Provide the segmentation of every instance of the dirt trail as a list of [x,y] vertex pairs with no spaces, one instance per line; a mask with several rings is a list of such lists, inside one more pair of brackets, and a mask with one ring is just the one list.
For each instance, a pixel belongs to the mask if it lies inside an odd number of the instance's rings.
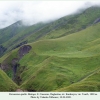
[[100,71],[100,67],[99,69],[97,69],[87,76],[81,80],[79,81],[84,81],[85,80],[91,76],[99,72]]

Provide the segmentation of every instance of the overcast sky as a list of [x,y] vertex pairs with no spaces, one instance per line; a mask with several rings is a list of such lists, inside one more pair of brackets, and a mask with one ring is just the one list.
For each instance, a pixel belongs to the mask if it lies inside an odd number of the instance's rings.
[[90,7],[92,5],[96,4],[100,4],[100,1],[91,1],[87,0],[81,1],[69,0],[71,1],[66,0],[68,1],[0,1],[0,28],[3,28],[19,20],[22,20],[24,24],[29,25],[31,25],[42,21],[43,22],[51,21],[62,17],[66,15],[68,15],[76,12],[78,9]]

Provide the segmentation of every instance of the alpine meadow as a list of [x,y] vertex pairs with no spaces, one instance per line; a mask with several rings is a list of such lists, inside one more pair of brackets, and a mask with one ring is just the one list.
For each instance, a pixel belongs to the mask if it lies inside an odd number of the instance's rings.
[[4,28],[0,29],[0,91],[16,91],[17,89],[21,89],[22,91],[37,92],[70,92],[68,91],[75,92],[94,92],[92,91],[99,92],[100,90],[100,7],[98,6],[92,6],[84,10],[82,10],[78,13],[67,15],[56,20],[45,23],[41,22],[35,24],[30,26],[27,26],[23,25],[21,20],[18,21]]

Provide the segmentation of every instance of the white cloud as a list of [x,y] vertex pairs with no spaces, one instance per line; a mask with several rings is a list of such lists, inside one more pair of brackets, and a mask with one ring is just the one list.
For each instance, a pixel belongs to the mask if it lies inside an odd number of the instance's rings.
[[[57,19],[64,16],[75,12],[80,8],[86,7],[96,4],[100,4],[100,2],[98,1],[92,1],[88,2],[86,0],[84,1],[0,1],[0,28],[6,27],[7,26],[19,20],[22,20],[25,24],[30,25],[32,25],[33,24],[41,21],[44,22]],[[91,4],[89,3],[91,2]]]

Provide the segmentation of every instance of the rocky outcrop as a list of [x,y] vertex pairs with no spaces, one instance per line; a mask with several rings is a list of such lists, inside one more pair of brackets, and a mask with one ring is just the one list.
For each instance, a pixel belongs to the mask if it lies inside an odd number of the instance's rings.
[[13,58],[11,63],[13,68],[13,80],[15,80],[17,70],[18,64],[19,59],[17,58]]
[[100,18],[97,18],[94,22],[93,24],[99,23],[100,22]]
[[[13,58],[11,63],[13,68],[13,80],[15,81],[21,81],[20,77],[16,75],[17,71],[17,69],[19,65],[18,63],[21,58],[28,53],[29,53],[30,49],[31,51],[31,46],[29,45],[24,45],[21,47],[20,48],[18,51],[18,55],[19,53],[18,57],[20,58]],[[16,82],[18,83],[20,82]]]
[[12,61],[12,65],[16,65],[18,63],[19,59],[17,58],[13,58]]
[[10,70],[9,69],[9,65],[7,63],[6,64],[4,60],[0,65],[0,68],[4,71]]
[[28,51],[30,51],[32,47],[29,45],[24,45],[21,47],[20,48],[18,52],[19,52],[19,57],[20,59],[26,54],[30,52]]
[[[18,67],[19,67],[19,61],[23,56],[26,55],[27,53],[29,53],[30,50],[31,50],[32,47],[30,45],[24,45],[20,47],[19,50],[17,51],[18,52],[18,55],[17,56],[13,56],[13,58],[11,60],[10,57],[11,55],[6,58],[2,63],[0,63],[0,68],[6,72],[10,71],[12,73],[13,76],[10,76],[10,77],[12,77],[13,81],[15,81],[17,84],[20,84],[21,80],[19,73],[21,74],[25,68],[24,67],[21,67],[21,69],[24,69],[20,71],[18,70]],[[9,59],[10,59],[10,60]],[[18,75],[17,74],[18,74]],[[9,76],[9,75],[8,75]]]

